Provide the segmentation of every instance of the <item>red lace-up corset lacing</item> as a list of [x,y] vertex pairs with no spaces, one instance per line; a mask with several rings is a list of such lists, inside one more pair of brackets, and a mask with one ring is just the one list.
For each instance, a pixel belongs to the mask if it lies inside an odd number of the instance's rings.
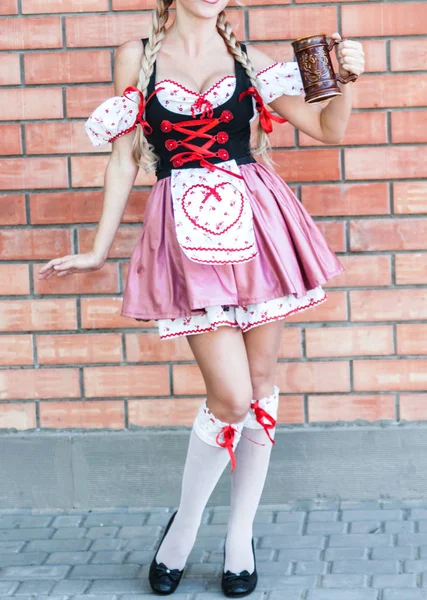
[[[177,169],[181,168],[185,163],[193,161],[198,161],[201,167],[205,167],[212,171],[217,169],[241,179],[244,178],[240,175],[211,163],[206,159],[217,157],[224,161],[229,160],[229,154],[226,149],[221,149],[214,153],[210,148],[216,143],[226,143],[228,140],[228,134],[222,131],[215,134],[207,133],[212,129],[222,123],[227,123],[233,119],[233,114],[229,110],[224,110],[218,118],[209,117],[185,121],[178,123],[173,123],[167,120],[163,120],[160,126],[161,130],[165,133],[176,131],[188,136],[183,140],[178,140],[170,139],[166,140],[165,145],[168,150],[172,151],[181,146],[188,150],[175,154],[171,160],[173,167]],[[196,145],[190,142],[198,138],[206,141],[200,146]],[[199,127],[196,131],[189,128]]]

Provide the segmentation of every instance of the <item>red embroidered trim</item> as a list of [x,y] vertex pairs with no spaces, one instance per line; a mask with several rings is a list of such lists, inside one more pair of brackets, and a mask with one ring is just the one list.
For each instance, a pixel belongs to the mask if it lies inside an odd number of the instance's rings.
[[293,314],[309,308],[319,304],[325,301],[328,297],[326,293],[324,297],[318,300],[310,300],[309,304],[299,307],[288,312],[278,316],[260,320],[260,321],[248,323],[248,326],[244,328],[242,326],[242,331],[246,331],[250,329],[255,326],[266,323],[272,321],[284,318]]
[[258,71],[256,75],[259,77],[261,75],[271,69],[275,67],[276,65],[283,64],[283,63],[276,62],[271,65],[265,68],[260,71]]
[[166,82],[171,83],[179,87],[187,93],[197,96],[202,97],[206,96],[210,92],[221,84],[225,79],[230,78],[235,78],[235,75],[227,75],[208,88],[205,92],[201,93],[196,92],[187,88],[178,82],[173,80],[167,79],[162,80],[156,84],[156,86]]
[[208,260],[198,259],[198,260],[194,262],[197,262],[209,264],[229,264],[232,260],[233,264],[247,262],[257,255],[257,251],[253,254],[245,259],[236,260],[231,259],[228,261],[223,261],[212,263],[212,262]]
[[120,132],[113,137],[108,140],[109,143],[111,143],[123,135],[124,135],[130,132],[134,129],[136,128],[137,122],[135,119],[135,123],[129,128],[125,130]]
[[[324,297],[318,300],[310,300],[309,304],[299,307],[281,315],[261,320],[256,322],[248,323],[248,327],[241,327],[242,331],[247,331],[253,327],[258,325],[277,320],[282,319],[293,314],[322,303],[327,300],[328,296],[326,292]],[[160,335],[161,339],[182,335],[202,333],[213,331],[213,328],[221,324],[226,324],[232,326],[239,326],[238,322],[222,321],[218,321],[210,324],[210,328],[197,329],[186,331],[180,331],[172,333],[173,334]]]
[[[253,244],[249,245],[249,246],[241,248],[215,248],[215,252],[220,251],[225,251],[230,252],[247,250],[251,247],[255,245]],[[208,251],[212,251],[212,248],[196,247],[180,246],[183,248],[187,250],[193,250]]]
[[226,185],[232,185],[228,182],[223,182],[213,187],[203,184],[195,184],[188,188],[182,197],[181,202],[182,209],[186,216],[193,225],[213,235],[221,235],[227,231],[239,221],[244,209],[244,195],[238,190],[240,197],[240,209],[237,218],[227,227],[218,232],[201,225],[194,219],[191,216],[188,212],[185,204],[185,200],[188,194],[195,188],[204,188],[208,190],[206,193],[204,198],[201,203],[202,205],[206,202],[210,195],[213,195],[220,203],[222,199],[216,190]]

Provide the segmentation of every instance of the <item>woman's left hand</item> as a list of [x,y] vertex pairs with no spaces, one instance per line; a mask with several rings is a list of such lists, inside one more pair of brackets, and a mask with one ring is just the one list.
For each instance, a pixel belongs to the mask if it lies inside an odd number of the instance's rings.
[[[361,42],[346,39],[335,46],[336,55],[339,65],[339,73],[342,77],[346,77],[350,74],[360,75],[364,72],[365,62],[365,56]],[[332,33],[331,38],[338,41],[342,39],[339,33]]]

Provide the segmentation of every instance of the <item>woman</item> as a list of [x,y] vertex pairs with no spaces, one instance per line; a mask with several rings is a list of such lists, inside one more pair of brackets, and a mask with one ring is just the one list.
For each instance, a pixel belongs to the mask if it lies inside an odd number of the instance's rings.
[[[232,464],[231,508],[225,544],[222,590],[227,597],[242,597],[255,590],[257,579],[252,527],[266,477],[275,431],[279,390],[275,384],[275,371],[284,317],[324,301],[327,297],[321,286],[344,269],[314,223],[285,182],[269,166],[253,159],[254,153],[267,162],[268,136],[273,120],[289,123],[324,144],[338,144],[345,133],[351,109],[352,84],[340,85],[342,95],[320,105],[305,104],[297,63],[275,63],[265,53],[238,43],[223,11],[229,0],[176,0],[176,17],[169,29],[165,28],[173,0],[158,0],[148,40],[128,41],[115,52],[115,96],[104,102],[91,116],[85,125],[93,144],[115,142],[106,172],[104,206],[92,252],[53,259],[40,269],[40,279],[99,269],[103,266],[115,236],[140,165],[149,172],[155,169],[158,178],[147,205],[144,224],[131,258],[121,314],[140,320],[157,320],[161,339],[186,335],[204,379],[208,393],[194,420],[185,464],[179,508],[171,517],[150,568],[149,582],[156,593],[169,594],[176,590],[195,539],[204,509],[214,487],[231,458]],[[340,75],[363,73],[364,53],[360,43],[346,39],[337,46]],[[250,122],[259,117],[257,147],[250,152]],[[282,117],[271,117],[264,104],[268,104]]]

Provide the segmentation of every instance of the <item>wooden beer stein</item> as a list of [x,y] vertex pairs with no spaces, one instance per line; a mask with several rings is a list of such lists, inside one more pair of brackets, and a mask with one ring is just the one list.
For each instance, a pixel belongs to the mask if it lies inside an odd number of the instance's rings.
[[337,84],[337,80],[344,84],[356,80],[358,76],[355,74],[351,74],[345,78],[335,72],[331,60],[330,53],[333,47],[345,39],[327,41],[326,34],[319,34],[299,38],[291,42],[294,49],[297,63],[300,71],[305,93],[305,101],[309,103],[319,102],[342,94]]

